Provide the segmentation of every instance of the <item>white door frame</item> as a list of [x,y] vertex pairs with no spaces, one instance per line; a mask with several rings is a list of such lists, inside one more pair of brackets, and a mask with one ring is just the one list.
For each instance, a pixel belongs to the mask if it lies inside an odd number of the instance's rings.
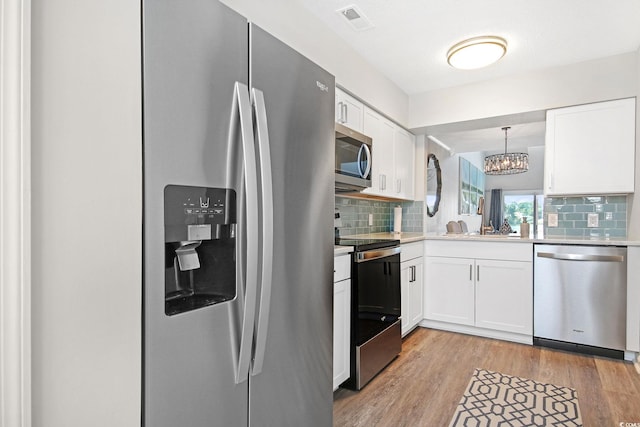
[[30,197],[31,193],[30,110],[31,0],[0,0],[0,129],[0,427],[31,427],[31,421],[31,260],[31,214]]

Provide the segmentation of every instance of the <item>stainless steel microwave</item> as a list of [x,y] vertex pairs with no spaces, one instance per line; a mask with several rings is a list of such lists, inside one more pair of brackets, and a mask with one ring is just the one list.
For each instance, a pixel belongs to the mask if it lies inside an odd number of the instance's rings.
[[339,123],[335,123],[335,192],[358,192],[371,187],[372,151],[372,139]]

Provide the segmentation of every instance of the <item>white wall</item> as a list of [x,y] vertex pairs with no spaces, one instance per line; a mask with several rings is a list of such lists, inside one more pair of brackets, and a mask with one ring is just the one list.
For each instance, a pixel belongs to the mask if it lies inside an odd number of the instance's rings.
[[[640,240],[640,195],[633,194],[628,199],[628,227],[627,227],[629,239]],[[635,172],[635,190],[636,194],[640,193],[640,99],[637,98],[636,103],[636,158],[635,163],[636,167]],[[637,89],[637,96],[640,98],[640,48],[639,48],[636,55],[636,61],[637,65],[636,69]]]
[[403,126],[408,127],[408,96],[392,82],[375,69],[325,25],[298,2],[287,0],[221,0],[227,5],[303,54],[336,76],[336,83],[344,87],[361,99]]
[[125,0],[32,0],[32,214],[32,229],[33,425],[51,427],[131,427],[140,425],[141,335],[141,149],[140,2]]
[[[521,114],[523,116],[553,108],[636,96],[640,95],[640,49],[635,52],[549,69],[536,71],[483,82],[418,94],[410,97],[410,107],[409,126],[416,133],[424,132],[424,127]],[[640,239],[640,197],[631,195],[629,199],[628,232],[628,239]],[[635,185],[636,191],[640,193],[640,108],[637,108],[636,133],[636,166]]]
[[409,104],[409,127],[417,131],[421,128],[427,126],[544,110],[552,108],[627,97],[636,96],[638,81],[638,65],[637,52],[621,55],[555,68],[542,70],[471,84],[428,92],[411,96]]

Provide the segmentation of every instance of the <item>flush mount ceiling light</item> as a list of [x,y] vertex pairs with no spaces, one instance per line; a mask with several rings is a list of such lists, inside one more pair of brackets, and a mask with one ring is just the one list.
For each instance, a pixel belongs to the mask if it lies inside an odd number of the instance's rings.
[[481,68],[489,65],[497,61],[505,55],[507,50],[507,43],[505,39],[494,36],[481,36],[465,40],[456,44],[450,48],[447,54],[447,60],[449,64],[455,68],[467,70]]
[[507,153],[507,132],[511,127],[503,127],[502,129],[505,133],[505,154],[496,154],[485,157],[484,170],[485,174],[490,175],[505,175],[523,173],[528,171],[528,153]]

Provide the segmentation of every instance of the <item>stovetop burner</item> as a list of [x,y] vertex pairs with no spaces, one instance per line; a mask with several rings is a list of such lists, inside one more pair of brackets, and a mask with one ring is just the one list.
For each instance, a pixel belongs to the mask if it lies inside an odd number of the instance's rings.
[[401,245],[399,240],[377,239],[365,239],[343,238],[335,238],[335,244],[341,246],[353,246],[356,251],[360,251],[367,250],[384,248],[397,246]]

